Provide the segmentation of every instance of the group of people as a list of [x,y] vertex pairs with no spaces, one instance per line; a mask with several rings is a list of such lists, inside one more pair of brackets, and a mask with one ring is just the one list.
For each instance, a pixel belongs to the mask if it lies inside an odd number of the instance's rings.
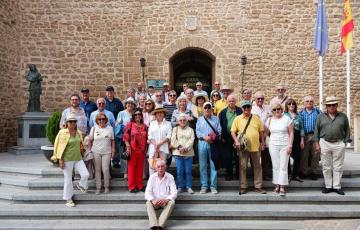
[[[81,88],[81,98],[77,93],[70,96],[70,106],[63,111],[60,123],[61,130],[55,141],[53,160],[57,159],[64,173],[64,189],[63,198],[69,207],[75,206],[73,199],[72,172],[75,167],[82,179],[76,185],[82,192],[86,192],[88,178],[94,175],[96,184],[96,195],[101,193],[101,173],[104,180],[104,193],[110,192],[110,167],[123,168],[129,192],[134,193],[141,191],[145,192],[151,229],[162,229],[175,204],[177,194],[183,192],[194,193],[192,182],[192,173],[193,165],[198,163],[200,176],[200,195],[209,192],[218,194],[217,178],[219,169],[225,169],[225,180],[240,180],[240,195],[249,192],[246,173],[249,161],[254,172],[254,191],[264,195],[268,192],[263,188],[263,180],[272,179],[275,193],[284,196],[290,180],[301,182],[306,178],[317,180],[320,154],[325,183],[322,193],[334,192],[344,195],[340,182],[344,159],[345,143],[351,142],[349,123],[346,115],[337,111],[339,99],[332,96],[326,97],[324,113],[314,106],[314,100],[310,95],[303,98],[304,107],[300,112],[297,102],[285,94],[287,89],[282,85],[277,85],[275,97],[266,106],[264,93],[259,91],[254,94],[248,89],[242,90],[241,101],[237,101],[232,89],[216,81],[210,95],[203,90],[201,82],[196,82],[196,90],[191,89],[186,82],[183,86],[183,91],[179,96],[165,82],[161,91],[156,91],[150,86],[146,91],[143,83],[138,83],[137,89],[129,88],[123,101],[115,97],[114,86],[106,86],[106,97],[97,99],[95,103],[90,100],[90,92],[88,88]],[[172,175],[164,171],[174,158],[176,165],[177,185]],[[154,209],[164,208],[162,215],[157,220]],[[147,186],[142,182],[149,177]],[[289,163],[293,157],[293,168]],[[90,162],[94,162],[94,173]]]

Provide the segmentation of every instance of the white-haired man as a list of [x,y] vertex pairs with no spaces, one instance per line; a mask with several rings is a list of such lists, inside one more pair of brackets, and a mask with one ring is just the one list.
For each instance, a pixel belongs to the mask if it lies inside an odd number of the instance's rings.
[[[170,216],[174,208],[175,204],[175,200],[177,196],[177,191],[175,182],[174,178],[171,174],[166,172],[166,162],[162,160],[156,161],[156,167],[157,173],[152,174],[149,179],[147,185],[145,192],[145,198],[147,201],[146,203],[150,229],[164,229],[167,220]],[[163,210],[157,219],[156,210],[162,208]]]

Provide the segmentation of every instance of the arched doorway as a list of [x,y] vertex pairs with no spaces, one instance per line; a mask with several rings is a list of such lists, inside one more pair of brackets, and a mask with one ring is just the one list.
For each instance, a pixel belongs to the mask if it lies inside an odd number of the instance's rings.
[[182,92],[182,85],[187,82],[191,88],[196,89],[195,84],[199,81],[203,83],[203,89],[210,94],[212,87],[212,83],[215,78],[215,57],[207,51],[202,49],[196,48],[187,48],[177,52],[171,57],[169,61],[170,65],[170,81],[173,86],[172,88],[176,91],[178,95]]

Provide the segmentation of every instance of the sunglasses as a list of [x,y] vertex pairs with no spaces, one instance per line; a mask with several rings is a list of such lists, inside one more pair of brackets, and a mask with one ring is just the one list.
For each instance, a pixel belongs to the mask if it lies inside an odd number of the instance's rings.
[[78,121],[70,120],[72,121],[67,121],[70,123],[76,123]]
[[245,109],[247,108],[251,108],[251,106],[249,105],[245,105],[241,107]]
[[331,105],[326,105],[326,107],[336,107],[338,105],[336,104],[329,104]]
[[297,104],[293,103],[289,103],[286,105],[291,105],[295,106]]
[[106,119],[104,118],[99,118],[98,121],[106,121]]
[[173,94],[169,95],[171,94],[168,95],[171,97],[175,97],[177,95]]
[[211,107],[209,106],[205,106],[204,109],[205,110],[211,109]]
[[106,103],[101,102],[99,103],[97,104],[99,105],[104,105]]
[[138,116],[142,116],[142,114],[140,113],[136,113],[133,115]]
[[213,98],[214,96],[219,97],[219,95],[217,94],[213,94]]
[[152,103],[145,103],[145,105],[152,105]]
[[195,85],[198,86],[203,86],[201,85]]
[[255,100],[264,100],[264,98],[258,98]]
[[274,108],[276,109],[271,110],[275,112],[276,111],[281,111],[283,109],[279,108]]

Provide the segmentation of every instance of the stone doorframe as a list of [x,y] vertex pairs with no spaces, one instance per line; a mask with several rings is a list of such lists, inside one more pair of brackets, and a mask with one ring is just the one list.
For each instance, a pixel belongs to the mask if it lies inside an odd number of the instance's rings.
[[224,69],[223,64],[226,57],[224,50],[220,46],[206,38],[200,37],[188,36],[190,37],[185,37],[177,39],[173,41],[168,45],[161,50],[159,58],[163,60],[158,60],[162,63],[163,75],[164,79],[168,79],[170,85],[173,85],[174,83],[172,67],[170,60],[177,55],[179,51],[186,49],[197,49],[205,53],[214,60],[212,70],[212,82],[219,81],[222,85],[224,82]]

